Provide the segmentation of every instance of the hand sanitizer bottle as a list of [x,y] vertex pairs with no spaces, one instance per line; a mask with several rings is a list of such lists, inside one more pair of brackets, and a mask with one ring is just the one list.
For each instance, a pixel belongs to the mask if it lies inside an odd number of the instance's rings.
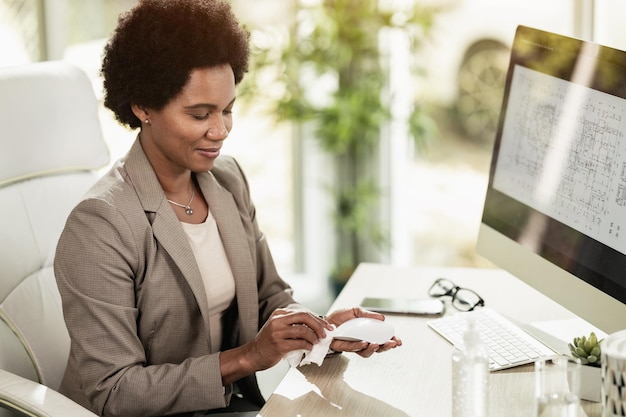
[[452,358],[452,417],[487,417],[487,405],[489,370],[489,362],[487,349],[482,343],[474,320],[469,316],[463,338],[464,342],[464,350],[455,349]]

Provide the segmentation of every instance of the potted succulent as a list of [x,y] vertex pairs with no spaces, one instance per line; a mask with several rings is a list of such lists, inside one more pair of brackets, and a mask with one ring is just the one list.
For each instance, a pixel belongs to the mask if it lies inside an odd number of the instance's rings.
[[599,340],[594,332],[591,332],[589,336],[576,337],[568,344],[570,351],[572,357],[580,359],[582,364],[580,381],[581,385],[580,390],[582,399],[597,402],[601,401],[601,344],[604,339]]

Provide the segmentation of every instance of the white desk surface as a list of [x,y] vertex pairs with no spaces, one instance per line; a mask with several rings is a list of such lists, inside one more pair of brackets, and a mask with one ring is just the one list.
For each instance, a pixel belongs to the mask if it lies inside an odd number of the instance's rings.
[[[396,334],[403,340],[403,346],[367,359],[349,353],[325,360],[321,367],[314,364],[290,369],[258,415],[262,417],[330,417],[337,416],[374,417],[451,417],[451,357],[453,346],[427,326],[428,318],[394,315],[387,315],[387,320],[396,328]],[[434,279],[445,276],[460,286],[473,289],[485,299],[487,305],[507,316],[522,323],[540,322],[573,318],[573,314],[507,273],[496,269],[440,268],[399,268],[376,264],[361,264],[329,311],[339,308],[357,306],[364,296],[393,297],[427,297],[427,292]],[[489,417],[531,417],[535,416],[533,396],[534,384],[533,364],[491,373],[489,384]],[[601,404],[583,401],[581,415],[592,417],[601,415]]]

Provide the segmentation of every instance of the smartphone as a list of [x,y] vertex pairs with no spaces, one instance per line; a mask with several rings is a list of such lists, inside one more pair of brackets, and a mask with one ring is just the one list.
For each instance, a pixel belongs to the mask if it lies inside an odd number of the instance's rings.
[[360,304],[363,308],[373,311],[384,313],[404,314],[424,316],[441,316],[445,310],[445,306],[442,300],[430,298],[387,298],[365,297]]

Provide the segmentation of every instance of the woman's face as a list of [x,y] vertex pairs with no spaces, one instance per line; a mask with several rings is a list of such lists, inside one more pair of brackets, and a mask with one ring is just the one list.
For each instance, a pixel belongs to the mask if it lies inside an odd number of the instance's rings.
[[233,72],[229,64],[217,67],[193,69],[188,81],[179,94],[160,110],[134,108],[136,114],[144,121],[148,120],[149,124],[142,123],[141,141],[145,152],[158,174],[179,174],[189,170],[195,172],[205,172],[213,168],[215,159],[219,156],[220,150],[232,127],[232,110],[235,100],[235,84]]

